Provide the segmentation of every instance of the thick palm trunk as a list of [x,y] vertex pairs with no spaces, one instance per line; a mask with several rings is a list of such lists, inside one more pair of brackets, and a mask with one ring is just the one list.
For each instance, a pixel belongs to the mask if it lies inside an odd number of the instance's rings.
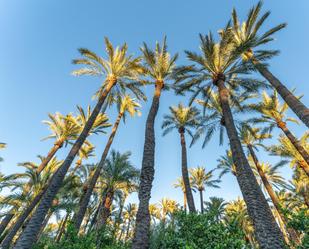
[[106,197],[102,206],[101,205],[101,209],[99,212],[99,217],[97,221],[96,231],[100,231],[100,229],[104,228],[111,213],[111,206],[113,201],[114,195],[115,194],[111,191],[108,191],[106,195]]
[[158,111],[161,92],[163,86],[163,82],[157,82],[154,96],[152,102],[151,108],[148,115],[146,123],[145,135],[145,139],[142,164],[138,197],[139,199],[139,205],[136,220],[135,232],[132,247],[132,249],[145,249],[149,248],[149,235],[150,221],[149,206],[149,202],[151,195],[152,184],[154,177],[154,168],[155,146],[155,136],[154,125],[156,116]]
[[[271,199],[273,204],[283,224],[282,229],[284,234],[288,234],[291,240],[297,243],[298,245],[300,242],[300,240],[296,232],[293,228],[287,228],[287,224],[288,222],[285,216],[282,212],[282,208],[280,204],[279,200],[275,192],[272,187],[263,171],[255,153],[251,145],[247,145],[248,149],[253,159],[255,165],[263,183],[267,191],[267,192]],[[290,241],[286,240],[287,244]]]
[[11,209],[8,214],[7,213],[1,221],[0,228],[0,235],[2,235],[2,233],[3,233],[5,229],[8,225],[14,216],[14,212],[13,214],[14,210],[12,209]]
[[[36,173],[39,174],[43,171],[46,166],[50,161],[59,149],[63,146],[63,142],[60,140],[58,141],[57,141],[48,153],[39,166],[36,170]],[[0,227],[0,236],[14,216],[14,209],[16,208],[12,208],[9,212],[1,222]],[[29,183],[28,181],[27,186],[30,187],[31,185],[30,181]],[[26,195],[27,194],[25,190],[22,193]],[[24,188],[27,189],[27,188],[28,187]]]
[[65,160],[58,170],[54,174],[52,178],[49,186],[43,197],[38,207],[34,213],[26,228],[21,235],[13,249],[30,249],[35,242],[41,226],[47,213],[51,206],[53,200],[61,187],[66,174],[76,155],[86,139],[97,117],[101,110],[107,96],[113,86],[117,82],[110,82],[100,97],[98,102],[95,107],[83,129],[83,130],[78,138],[75,142]]
[[265,67],[260,65],[258,61],[254,61],[254,65],[255,64],[257,69],[262,76],[274,87],[279,94],[292,110],[305,125],[309,128],[309,109],[291,92]]
[[301,146],[299,142],[296,138],[290,131],[286,126],[286,123],[278,120],[277,125],[284,133],[295,148],[303,158],[305,162],[304,164],[300,164],[300,165],[307,175],[309,178],[309,155],[307,151]]
[[16,235],[19,230],[23,225],[25,221],[30,215],[33,210],[37,205],[41,199],[44,194],[46,190],[48,185],[46,184],[44,188],[37,194],[31,202],[21,214],[17,219],[16,221],[10,229],[4,240],[2,241],[1,246],[1,247],[6,248],[8,248],[13,240],[14,236]]
[[96,168],[95,172],[91,178],[88,184],[86,193],[82,197],[80,201],[79,208],[78,212],[74,214],[73,221],[73,223],[77,231],[79,230],[85,214],[90,199],[94,188],[97,181],[104,166],[105,161],[114,138],[120,122],[124,112],[120,112],[118,115],[117,119],[113,127],[107,143],[98,165]]
[[201,211],[202,215],[204,212],[203,197],[203,190],[199,190],[200,195],[200,199]]
[[261,249],[281,249],[285,248],[285,244],[283,236],[274,218],[266,200],[259,186],[245,155],[238,136],[229,104],[229,93],[224,84],[224,80],[220,78],[214,84],[218,86],[220,102],[224,118],[224,124],[226,128],[229,139],[232,152],[233,160],[236,166],[236,176],[248,210],[248,213],[253,223],[256,237]]
[[190,184],[188,169],[187,162],[187,156],[186,143],[183,129],[181,129],[180,132],[181,143],[182,153],[182,165],[181,167],[182,171],[182,175],[185,188],[185,191],[187,199],[189,210],[191,212],[196,212],[194,201]]

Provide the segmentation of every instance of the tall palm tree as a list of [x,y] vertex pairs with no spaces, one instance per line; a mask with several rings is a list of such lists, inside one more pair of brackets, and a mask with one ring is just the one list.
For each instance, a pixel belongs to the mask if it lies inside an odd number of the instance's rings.
[[83,162],[83,161],[95,156],[94,152],[95,148],[90,142],[87,142],[81,147],[78,153],[78,159],[75,166],[71,172],[72,175],[79,169]]
[[155,139],[154,125],[159,106],[161,93],[163,89],[168,89],[168,83],[172,78],[174,71],[175,65],[178,55],[170,56],[167,50],[166,38],[165,37],[162,46],[158,43],[157,43],[154,51],[149,48],[145,42],[141,50],[143,55],[145,72],[148,77],[151,84],[154,84],[155,88],[151,106],[148,115],[146,123],[144,148],[143,153],[141,172],[139,194],[138,193],[139,203],[136,221],[136,227],[132,247],[134,249],[145,249],[149,247],[149,229],[150,225],[149,204],[151,193],[152,184],[154,176]]
[[198,167],[196,168],[191,168],[190,171],[191,179],[193,188],[199,191],[200,195],[200,201],[201,209],[201,213],[204,213],[204,209],[203,204],[204,204],[203,197],[203,193],[205,190],[205,186],[208,187],[219,188],[218,184],[221,182],[221,181],[217,179],[213,179],[214,175],[213,174],[213,170],[206,172],[206,169],[202,167]]
[[204,203],[206,207],[206,211],[214,216],[216,222],[220,221],[223,217],[225,212],[225,207],[227,204],[224,200],[223,198],[214,197],[210,197],[209,200],[211,201],[204,202]]
[[242,44],[246,44],[247,48],[242,55],[244,60],[250,61],[261,75],[274,87],[287,104],[304,124],[309,128],[309,109],[291,92],[282,83],[279,79],[274,76],[263,62],[278,54],[278,51],[261,49],[258,48],[274,40],[273,35],[277,32],[286,27],[285,23],[276,26],[263,33],[260,33],[264,23],[270,15],[270,10],[260,16],[262,5],[262,1],[259,1],[257,5],[250,9],[246,20],[241,25],[238,19],[237,13],[235,9],[233,10],[232,15],[233,25],[232,29],[235,43],[238,45]]
[[[305,174],[306,172],[307,171],[302,169],[309,169],[309,165],[303,160],[303,158],[290,141],[287,137],[282,134],[280,134],[278,139],[279,143],[278,145],[272,145],[268,147],[269,152],[270,151],[271,155],[276,155],[290,160],[290,165],[295,168],[299,168],[303,170]],[[300,139],[300,144],[307,150],[309,150],[309,145],[308,141],[309,137],[309,133],[305,133]]]
[[168,214],[170,216],[172,216],[174,212],[178,210],[178,205],[176,201],[168,198],[164,198],[160,200],[158,206],[160,209],[160,219],[163,225],[165,225]]
[[129,160],[131,153],[127,152],[122,154],[113,150],[112,149],[110,157],[106,160],[104,170],[102,173],[102,180],[106,188],[105,194],[101,211],[99,211],[99,216],[97,222],[97,230],[100,230],[106,223],[111,211],[111,207],[116,191],[120,191],[129,187],[127,186],[137,185],[137,180],[139,175],[139,171],[133,166]]
[[72,147],[63,164],[56,173],[52,179],[47,190],[27,226],[21,235],[14,247],[16,249],[29,249],[35,241],[45,216],[51,206],[53,198],[55,197],[60,188],[66,174],[76,155],[86,139],[89,132],[101,110],[104,103],[108,95],[116,85],[122,89],[128,89],[132,90],[132,80],[137,80],[140,73],[142,73],[140,65],[140,58],[135,58],[127,55],[127,45],[125,44],[119,48],[114,49],[109,40],[105,37],[105,43],[108,57],[107,61],[86,48],[79,49],[80,53],[85,58],[74,60],[73,64],[82,64],[87,66],[72,72],[76,75],[105,75],[106,77],[102,86],[98,97],[98,101],[79,136]]
[[221,179],[224,174],[230,173],[236,177],[237,170],[236,172],[236,166],[233,161],[232,152],[231,150],[226,150],[225,155],[222,156],[217,160],[218,164],[216,168],[220,170],[221,172],[219,175],[219,179]]
[[138,108],[141,106],[132,98],[128,95],[120,97],[119,95],[117,98],[119,112],[116,120],[114,124],[106,145],[101,157],[100,161],[97,166],[95,171],[88,182],[85,193],[82,197],[80,202],[80,206],[77,213],[76,212],[73,218],[74,225],[77,231],[78,231],[83,220],[86,210],[94,188],[96,183],[105,164],[105,161],[119,126],[121,120],[128,112],[132,117],[136,114],[140,114]]
[[[236,176],[251,218],[255,227],[256,236],[259,243],[262,248],[283,248],[284,244],[284,239],[265,198],[257,182],[240,143],[234,121],[230,106],[230,93],[226,87],[226,84],[236,86],[240,89],[244,89],[248,91],[254,92],[261,86],[261,82],[248,78],[243,78],[237,75],[247,74],[250,69],[250,65],[238,59],[240,55],[246,48],[246,46],[239,46],[235,47],[231,42],[232,38],[230,32],[225,31],[221,33],[221,40],[216,44],[211,33],[205,36],[200,35],[201,47],[201,54],[187,51],[187,57],[198,65],[198,67],[191,67],[190,72],[186,73],[178,74],[178,81],[182,80],[179,92],[191,89],[196,97],[202,92],[207,94],[212,87],[216,87],[219,95],[222,110],[224,118],[224,123],[229,139],[234,162],[236,166]],[[225,28],[228,30],[229,26]]]
[[[288,138],[295,148],[303,158],[308,165],[309,163],[309,155],[308,151],[304,148],[298,140],[291,132],[286,126],[286,122],[289,121],[297,123],[298,122],[294,119],[286,116],[286,112],[288,108],[287,104],[280,105],[279,99],[276,91],[274,91],[273,95],[269,96],[266,92],[263,92],[262,99],[260,103],[250,105],[252,109],[257,111],[262,114],[262,118],[252,118],[251,121],[256,123],[258,122],[267,123],[268,127],[264,128],[271,132],[275,126],[281,129],[286,136]],[[303,167],[304,170],[309,177],[309,168]]]
[[[184,196],[183,195],[184,201],[183,199],[184,207],[183,205],[185,212],[187,208],[187,198],[185,186],[183,179],[183,177],[179,177],[178,179],[177,177],[177,181],[172,185],[176,188],[181,188],[182,191]],[[190,181],[190,186],[191,186],[191,182]],[[188,179],[190,180],[190,178]]]
[[194,201],[190,184],[188,169],[187,160],[187,152],[185,136],[185,131],[192,137],[193,137],[192,133],[192,129],[197,128],[201,120],[200,113],[195,107],[186,107],[180,104],[176,107],[169,107],[171,114],[164,116],[162,126],[164,136],[174,129],[177,129],[180,135],[181,146],[182,150],[182,168],[181,166],[182,171],[182,175],[185,188],[185,192],[190,212],[196,212]]

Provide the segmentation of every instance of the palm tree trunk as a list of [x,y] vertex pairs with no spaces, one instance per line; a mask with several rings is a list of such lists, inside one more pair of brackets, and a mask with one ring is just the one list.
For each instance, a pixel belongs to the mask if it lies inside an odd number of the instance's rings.
[[292,144],[302,157],[306,163],[307,164],[300,164],[307,175],[309,178],[309,155],[307,151],[301,146],[299,142],[296,138],[290,131],[286,126],[286,123],[281,121],[277,121],[277,125],[284,133]]
[[99,211],[99,217],[97,221],[97,223],[96,230],[98,231],[103,228],[104,228],[111,213],[111,206],[113,201],[114,195],[115,194],[111,191],[108,191],[106,197],[102,206],[101,205],[102,209],[103,210]]
[[66,224],[69,218],[70,214],[70,212],[67,212],[65,217],[61,225],[60,230],[56,238],[56,243],[58,243],[61,239],[62,236],[65,230]]
[[190,184],[188,169],[187,162],[187,156],[186,143],[184,133],[184,129],[181,129],[180,132],[181,143],[182,153],[182,168],[181,166],[182,171],[182,175],[185,188],[185,191],[187,199],[189,210],[191,212],[196,212],[194,201]]
[[47,226],[48,222],[51,217],[53,212],[49,212],[47,216],[45,218],[43,222],[39,232],[38,235],[37,239],[38,241],[41,237],[43,233],[46,226]]
[[[39,174],[43,171],[46,166],[56,153],[63,145],[63,142],[60,140],[58,140],[51,149],[48,153],[47,155],[36,170],[36,173]],[[12,208],[9,212],[1,222],[0,227],[0,235],[2,234],[4,230],[7,226],[14,216],[14,209],[16,208]],[[31,186],[31,182],[29,182],[28,181],[27,186]],[[25,190],[24,189],[23,194],[27,194]],[[28,187],[24,188],[27,189],[27,188]]]
[[161,92],[163,86],[163,82],[157,82],[155,86],[155,92],[153,98],[152,103],[147,119],[146,124],[145,135],[145,139],[142,163],[140,179],[140,183],[138,196],[139,200],[139,205],[136,220],[135,232],[132,247],[132,249],[145,249],[149,248],[149,235],[150,221],[149,206],[149,202],[151,195],[152,184],[154,177],[154,167],[155,145],[155,136],[154,125],[156,116],[159,108],[159,104]]
[[108,83],[91,114],[80,135],[75,142],[65,160],[58,170],[53,175],[49,186],[42,199],[38,207],[34,213],[28,225],[19,238],[13,249],[30,249],[35,242],[41,226],[47,213],[51,206],[53,200],[61,187],[66,174],[76,155],[80,149],[87,137],[97,117],[101,110],[106,98],[112,87],[116,84],[116,80]]
[[9,248],[13,239],[19,230],[23,225],[25,221],[29,216],[33,210],[37,205],[41,199],[45,192],[48,186],[48,184],[46,184],[41,190],[34,198],[24,211],[23,211],[17,219],[16,221],[10,229],[4,240],[2,241],[1,246],[3,248]]
[[99,214],[99,211],[103,208],[101,207],[103,204],[101,200],[94,215],[92,218],[88,231],[88,233],[91,231],[97,220],[97,218]]
[[[249,151],[251,156],[252,156],[254,163],[265,187],[267,191],[268,195],[269,195],[280,218],[283,224],[282,229],[283,234],[288,234],[291,240],[296,242],[298,244],[300,243],[300,239],[297,234],[295,230],[292,228],[287,228],[287,224],[288,222],[285,216],[282,212],[282,208],[280,204],[280,202],[275,192],[272,187],[263,171],[255,153],[251,145],[247,145]],[[287,238],[286,242],[289,243],[289,241]]]
[[2,235],[2,233],[3,233],[5,229],[8,225],[14,216],[14,211],[13,209],[15,208],[12,208],[9,212],[9,213],[5,215],[3,219],[1,220],[0,229],[0,235]]
[[130,227],[131,223],[131,219],[129,217],[128,224],[125,237],[125,241],[127,241],[129,236]]
[[123,112],[119,112],[118,116],[114,125],[103,153],[101,157],[101,159],[95,171],[88,184],[86,193],[82,197],[80,201],[79,208],[78,212],[74,214],[73,221],[73,223],[77,231],[79,230],[85,214],[90,199],[94,188],[97,181],[104,166],[105,161],[114,138],[120,122],[123,115]]
[[203,191],[201,190],[199,190],[200,195],[200,199],[201,211],[202,215],[204,213],[203,200]]
[[259,62],[255,60],[254,59],[254,63],[257,69],[262,76],[269,81],[269,82],[276,90],[279,94],[292,110],[305,125],[309,128],[309,109],[291,92],[264,66],[261,66]]
[[233,118],[229,103],[229,92],[224,84],[224,80],[220,78],[214,83],[218,88],[221,108],[222,108],[224,119],[224,124],[226,128],[229,139],[232,152],[233,160],[236,166],[236,176],[248,210],[248,213],[253,223],[257,240],[261,249],[281,249],[285,248],[285,244],[283,236],[276,222],[265,198],[261,190],[249,164],[247,160],[240,142]]
[[187,197],[185,191],[184,193],[184,210],[186,213],[187,209]]

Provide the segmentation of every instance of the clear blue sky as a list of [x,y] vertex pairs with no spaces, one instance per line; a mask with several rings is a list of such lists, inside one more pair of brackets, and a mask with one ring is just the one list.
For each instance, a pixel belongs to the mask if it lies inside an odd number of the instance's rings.
[[[64,114],[74,111],[77,104],[81,105],[94,104],[91,98],[100,85],[101,79],[88,77],[75,78],[69,74],[75,67],[70,61],[78,56],[77,48],[86,47],[102,55],[104,51],[103,37],[108,36],[115,45],[126,41],[129,45],[129,50],[139,56],[139,47],[144,40],[151,46],[167,34],[170,52],[180,52],[179,64],[186,63],[183,50],[198,50],[198,33],[206,33],[211,29],[214,33],[225,24],[230,15],[231,10],[234,5],[243,18],[251,6],[258,2],[247,0],[221,0],[213,1],[207,0],[185,1],[168,0],[147,1],[143,0],[125,1],[83,1],[79,0],[55,1],[34,1],[0,0],[0,46],[1,50],[0,61],[0,142],[7,142],[8,148],[0,153],[5,160],[0,166],[1,172],[8,174],[22,170],[16,163],[26,161],[38,161],[36,155],[45,155],[52,145],[52,141],[39,141],[50,133],[41,121],[47,118],[48,113],[60,112]],[[266,26],[287,22],[289,27],[278,34],[273,46],[281,50],[281,55],[271,61],[271,70],[290,88],[297,87],[297,93],[304,94],[303,101],[309,105],[309,86],[307,77],[309,52],[308,46],[309,4],[308,0],[288,1],[265,0],[264,11],[269,9],[273,12]],[[151,201],[155,202],[164,196],[174,198],[182,202],[182,192],[172,187],[172,183],[181,175],[180,166],[180,146],[177,132],[161,137],[162,114],[167,113],[169,105],[176,105],[180,101],[187,102],[186,98],[176,97],[172,94],[164,91],[156,124],[156,172]],[[137,167],[141,166],[142,153],[144,140],[144,126],[150,103],[143,104],[142,117],[127,120],[126,126],[121,126],[113,147],[120,151],[132,150],[132,161]],[[214,139],[203,151],[199,144],[188,150],[188,159],[190,167],[200,165],[210,169],[215,168],[217,158],[226,150],[227,144],[219,148],[218,139]],[[220,189],[206,189],[206,200],[209,196],[216,195],[229,200],[235,198],[240,194],[237,183],[232,176],[225,176]],[[105,146],[106,136],[91,137],[91,141],[97,146],[95,162]],[[304,126],[290,125],[292,129],[298,137],[306,130]],[[267,156],[264,151],[257,153],[261,159],[276,162],[277,158]],[[282,172],[287,178],[291,175],[288,164]],[[113,122],[116,110],[112,109],[107,112]],[[61,160],[66,155],[67,149],[63,149],[58,155]],[[147,87],[146,92],[150,98],[153,91],[152,87]]]

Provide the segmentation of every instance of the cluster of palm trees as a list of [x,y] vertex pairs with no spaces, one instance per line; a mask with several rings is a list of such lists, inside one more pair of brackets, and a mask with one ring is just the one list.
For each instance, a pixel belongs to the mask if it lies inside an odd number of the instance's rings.
[[[102,77],[102,85],[95,95],[97,102],[94,108],[85,110],[78,106],[78,115],[49,114],[49,121],[45,121],[52,133],[47,137],[55,140],[54,145],[39,164],[28,162],[21,165],[26,168],[25,173],[1,177],[0,187],[15,190],[2,199],[4,214],[0,226],[2,248],[28,249],[39,239],[53,214],[60,219],[55,239],[60,242],[69,221],[73,224],[76,233],[85,233],[94,229],[98,231],[102,230],[110,220],[114,200],[119,202],[119,209],[114,221],[115,232],[119,231],[118,239],[127,240],[132,237],[132,248],[137,249],[149,248],[150,225],[155,208],[149,204],[155,167],[155,123],[161,98],[166,90],[174,90],[177,95],[191,95],[188,106],[181,104],[170,108],[170,114],[164,116],[163,127],[163,136],[176,128],[180,136],[182,177],[178,183],[182,188],[190,212],[196,212],[192,190],[199,190],[202,214],[204,210],[203,192],[206,186],[217,187],[221,179],[213,179],[213,171],[206,172],[204,168],[188,169],[186,134],[191,137],[190,147],[203,136],[203,148],[218,130],[221,144],[226,131],[230,148],[219,160],[217,170],[221,170],[220,178],[230,171],[236,178],[240,188],[251,224],[257,242],[261,248],[283,248],[292,241],[299,243],[300,234],[287,226],[288,218],[282,211],[284,195],[292,195],[295,200],[308,207],[309,146],[307,133],[299,140],[287,126],[286,121],[298,122],[285,116],[289,107],[305,125],[309,128],[309,109],[270,72],[266,61],[278,54],[278,51],[268,50],[263,47],[274,39],[273,35],[287,25],[281,24],[265,32],[260,30],[270,13],[261,14],[262,3],[260,2],[249,11],[246,21],[240,22],[234,8],[230,22],[220,31],[218,41],[212,34],[200,35],[200,52],[184,51],[191,65],[176,66],[178,55],[169,55],[166,38],[153,49],[144,43],[139,58],[129,54],[127,44],[114,48],[109,39],[105,38],[107,57],[102,57],[85,48],[78,49],[82,57],[72,62],[82,66],[72,73],[76,76],[89,75]],[[133,117],[140,112],[140,102],[147,100],[141,86],[153,85],[154,91],[146,122],[141,171],[133,167],[129,161],[129,153],[122,154],[110,149],[120,124],[127,114]],[[288,186],[278,172],[284,161],[274,166],[260,161],[255,152],[260,145],[272,154],[287,158],[294,169],[293,182]],[[98,163],[93,165],[85,164],[85,160],[94,155],[94,146],[88,140],[89,136],[106,132],[112,126],[106,145]],[[164,198],[161,203],[162,208],[161,219],[165,222],[167,216],[177,209],[176,203]],[[265,147],[263,140],[271,137],[274,126],[284,132],[279,138],[279,145]],[[139,206],[131,204],[125,208],[125,201],[129,194],[138,191]],[[113,125],[109,123],[108,108],[115,105],[118,109],[118,115]],[[72,146],[63,161],[56,158],[57,151],[68,145]],[[253,78],[250,73],[258,71],[266,81]],[[242,113],[251,112],[254,117],[238,119]],[[279,96],[283,99],[284,103],[280,105]],[[270,196],[270,203],[264,195]],[[262,99],[257,98],[262,92]]]

